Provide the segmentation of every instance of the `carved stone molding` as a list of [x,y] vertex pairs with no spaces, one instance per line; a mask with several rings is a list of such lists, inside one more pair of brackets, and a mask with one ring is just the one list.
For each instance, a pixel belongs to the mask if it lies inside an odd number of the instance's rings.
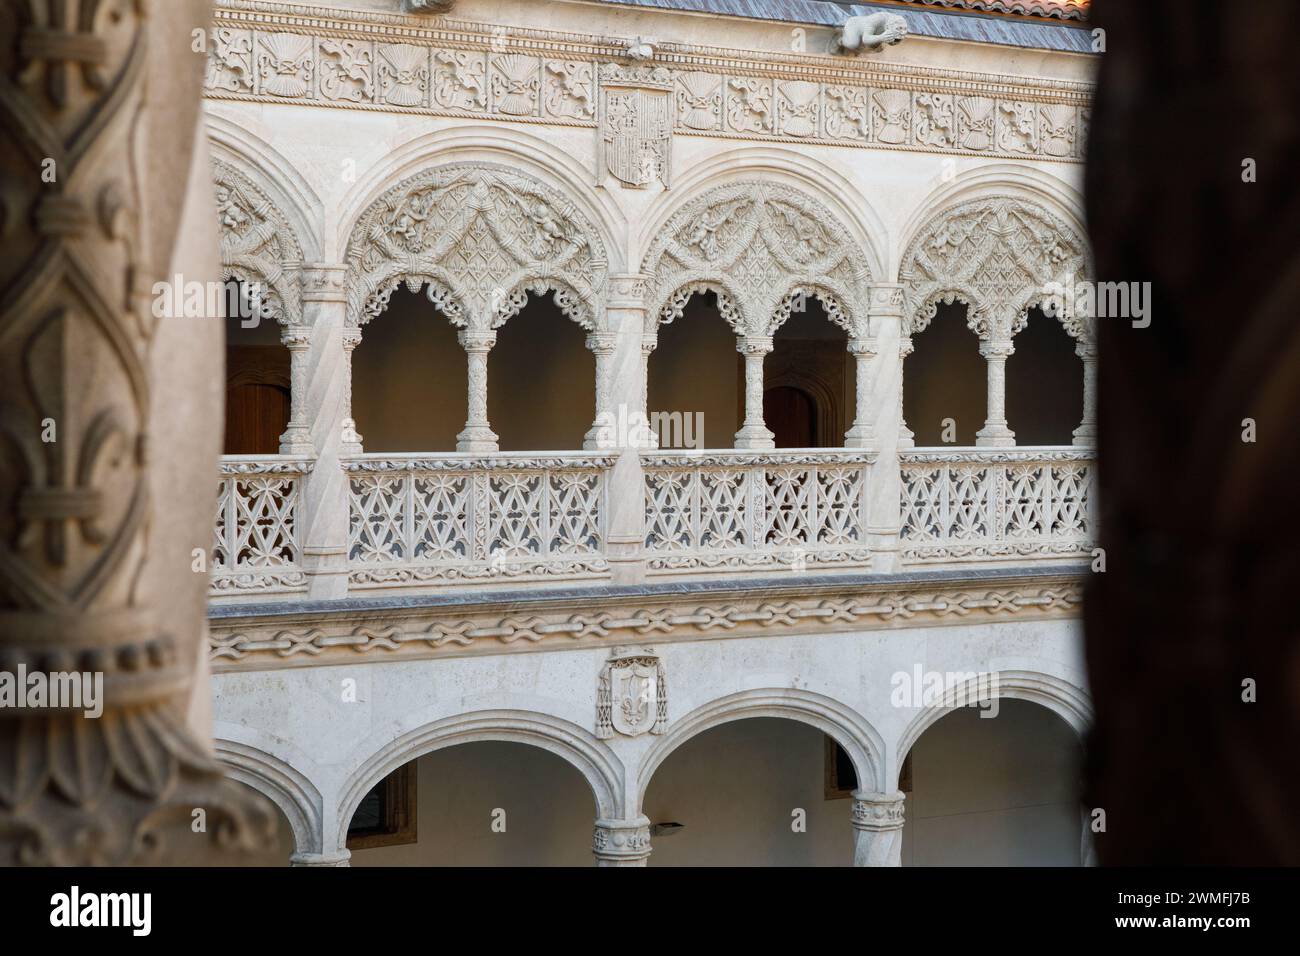
[[[900,275],[908,300],[904,329],[911,334],[924,330],[935,315],[939,304],[961,301],[969,305],[968,324],[983,340],[1007,340],[1026,325],[1028,309],[1046,299],[1050,283],[1077,281],[1089,273],[1086,242],[1068,223],[1037,205],[1016,199],[1002,197],[967,201],[939,212],[910,242],[902,259]],[[1063,325],[1077,337],[1080,333],[1079,319],[1062,317]]]
[[781,183],[744,182],[714,188],[693,200],[671,217],[645,256],[644,271],[654,276],[646,331],[680,316],[691,294],[702,289],[717,292],[722,314],[739,336],[771,336],[791,312],[795,297],[816,296],[824,303],[829,318],[853,335],[858,333],[871,276],[863,253],[834,215],[815,199]]
[[285,325],[301,325],[303,320],[298,271],[302,260],[301,247],[293,229],[262,188],[228,163],[214,159],[212,163],[220,237],[220,249],[223,279],[235,279],[260,285],[260,301],[266,317]]
[[[381,13],[254,0],[224,0],[217,8],[211,39],[207,92],[210,97],[453,116],[474,115],[513,121],[592,126],[605,91],[597,72],[613,63],[625,80],[627,70],[645,70],[654,83],[652,96],[635,95],[637,126],[655,131],[641,143],[662,142],[658,110],[662,106],[675,133],[697,135],[1078,162],[1082,161],[1092,88],[1088,83],[956,71],[832,55],[770,52],[678,43],[658,44],[652,64],[620,64],[634,38],[510,27],[446,18]],[[670,88],[662,105],[659,76]],[[634,179],[644,178],[639,161]]]
[[520,607],[517,603],[483,607],[339,613],[325,616],[319,611],[304,612],[301,618],[263,617],[250,605],[238,617],[221,615],[210,621],[210,656],[214,670],[259,669],[367,659],[372,660],[509,652],[544,645],[555,649],[620,644],[654,634],[655,642],[788,634],[792,628],[807,633],[1078,616],[1083,597],[1079,571],[1066,568],[1055,574],[989,584],[899,587],[897,583],[842,584],[811,594],[774,586],[759,593],[730,592],[710,600],[688,595],[668,596],[567,598],[564,607]]
[[529,293],[552,293],[561,311],[589,331],[598,331],[603,323],[602,297],[608,257],[596,230],[572,202],[545,184],[506,167],[489,164],[450,164],[420,172],[391,188],[368,207],[354,227],[347,247],[348,325],[360,326],[381,312],[400,283],[415,291],[428,284],[431,298],[455,326],[482,331],[498,328],[525,305]]

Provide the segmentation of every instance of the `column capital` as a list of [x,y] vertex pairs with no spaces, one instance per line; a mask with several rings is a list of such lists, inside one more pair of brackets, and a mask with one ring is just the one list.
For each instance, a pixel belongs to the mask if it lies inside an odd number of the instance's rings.
[[900,283],[877,282],[871,284],[868,311],[871,316],[903,316],[905,302],[905,287]]
[[345,350],[353,350],[362,341],[362,331],[360,327],[356,326],[345,326],[341,332],[341,338],[342,344]]
[[304,325],[287,325],[281,327],[281,343],[291,350],[309,348],[311,339],[311,327]]
[[618,273],[607,276],[607,308],[644,309],[652,281],[652,276],[640,273]]
[[497,334],[495,330],[480,330],[464,329],[457,332],[457,339],[461,346],[468,352],[489,352],[496,342]]
[[641,336],[641,350],[642,354],[648,356],[657,348],[658,339],[656,333],[648,333]]
[[632,820],[596,820],[593,833],[593,852],[599,866],[644,866],[651,852],[649,820],[644,815]]
[[848,339],[847,345],[847,351],[851,354],[858,356],[869,357],[877,354],[876,344],[873,339],[855,337]]
[[864,831],[881,831],[902,829],[904,825],[905,794],[896,791],[889,793],[854,791],[851,822],[854,829]]
[[302,263],[299,273],[303,302],[346,302],[346,265],[324,262]]
[[979,347],[979,353],[986,358],[1005,358],[1013,354],[1015,350],[1011,337],[997,337],[981,340]]
[[612,353],[616,348],[619,336],[614,332],[602,331],[590,333],[586,336],[585,343],[586,348],[594,353]]
[[747,335],[737,337],[737,351],[744,355],[765,355],[773,351],[773,340],[771,336],[755,336]]

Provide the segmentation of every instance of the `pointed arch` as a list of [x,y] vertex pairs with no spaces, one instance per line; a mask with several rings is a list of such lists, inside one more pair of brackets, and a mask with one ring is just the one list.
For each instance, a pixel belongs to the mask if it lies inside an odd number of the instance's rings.
[[500,164],[454,163],[430,168],[404,179],[374,200],[359,217],[349,236],[346,254],[349,326],[359,326],[381,309],[384,290],[393,287],[394,280],[436,276],[463,313],[465,327],[484,330],[497,327],[518,311],[527,292],[552,291],[565,314],[590,332],[604,328],[603,297],[608,257],[597,231],[572,201],[539,180]]
[[681,313],[677,305],[681,288],[707,278],[724,286],[735,304],[737,334],[769,336],[780,323],[778,315],[784,299],[800,286],[832,290],[847,328],[864,327],[871,273],[866,256],[836,215],[819,199],[786,183],[761,180],[748,180],[715,186],[683,203],[667,220],[645,255],[642,271],[651,276],[648,322],[669,321]]

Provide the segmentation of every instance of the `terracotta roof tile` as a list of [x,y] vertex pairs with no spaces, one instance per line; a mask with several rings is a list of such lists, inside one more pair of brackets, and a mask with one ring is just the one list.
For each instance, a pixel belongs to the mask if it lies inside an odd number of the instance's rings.
[[1090,0],[896,0],[896,2],[926,6],[934,6],[976,12],[1009,14],[1042,18],[1054,18],[1066,20],[1086,20]]

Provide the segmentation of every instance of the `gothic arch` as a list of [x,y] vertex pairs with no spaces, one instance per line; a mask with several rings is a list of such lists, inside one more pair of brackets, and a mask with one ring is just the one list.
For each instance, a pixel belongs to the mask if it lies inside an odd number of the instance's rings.
[[539,180],[503,165],[483,163],[453,163],[433,167],[408,177],[382,194],[365,209],[350,232],[346,254],[349,326],[358,327],[380,312],[387,297],[402,280],[416,287],[433,277],[459,313],[448,317],[458,324],[477,331],[497,328],[520,309],[527,292],[550,291],[565,314],[590,332],[604,327],[603,296],[608,258],[598,233],[575,203]]
[[733,323],[740,335],[769,336],[785,317],[780,315],[783,301],[800,287],[821,289],[840,304],[839,315],[851,334],[864,323],[871,274],[865,254],[840,221],[818,198],[784,183],[752,180],[712,187],[681,206],[669,218],[646,253],[642,270],[651,277],[647,332],[681,314],[682,289],[706,280],[724,284],[736,307]]
[[[1082,739],[1092,720],[1092,705],[1084,689],[1060,677],[1034,671],[997,671],[997,698],[1026,700],[1038,704],[1060,717]],[[900,762],[927,730],[948,713],[955,702],[973,700],[976,692],[987,686],[988,676],[977,677],[946,690],[943,703],[922,710],[914,716],[905,729],[895,751]]]
[[285,215],[262,187],[229,162],[214,158],[212,164],[220,237],[221,276],[224,281],[234,279],[261,285],[263,303],[268,316],[284,326],[303,325],[299,274],[303,259],[302,248],[296,233]]
[[[1028,310],[1048,298],[1050,283],[1079,280],[1088,274],[1087,246],[1079,231],[1061,217],[1035,202],[1005,194],[960,201],[933,214],[910,240],[901,259],[899,277],[906,294],[905,334],[914,334],[925,329],[936,314],[938,303],[960,301],[969,306],[968,325],[982,339],[1008,339],[1025,326]],[[1081,333],[1076,319],[1062,315],[1062,322],[1074,337]]]
[[674,721],[665,735],[659,738],[643,757],[637,775],[639,790],[637,798],[640,805],[656,770],[681,744],[707,730],[737,720],[756,717],[775,717],[793,720],[813,726],[830,736],[843,748],[853,762],[861,790],[882,789],[884,765],[884,745],[879,734],[865,719],[850,707],[824,695],[799,689],[771,688],[744,691],[715,700]]
[[[296,855],[322,853],[322,802],[318,789],[305,775],[280,758],[255,745],[220,736],[223,731],[218,727],[214,747],[217,758],[226,768],[228,776],[254,789],[273,802],[285,814],[294,835]],[[238,728],[242,732],[248,728]]]
[[540,713],[514,710],[487,710],[448,717],[409,731],[390,741],[359,764],[347,777],[339,793],[338,846],[344,846],[350,820],[362,798],[381,779],[410,760],[447,747],[481,741],[500,741],[522,743],[540,748],[558,756],[575,767],[587,781],[592,790],[597,817],[603,819],[622,819],[623,788],[621,764],[608,747],[582,728],[565,720]]

